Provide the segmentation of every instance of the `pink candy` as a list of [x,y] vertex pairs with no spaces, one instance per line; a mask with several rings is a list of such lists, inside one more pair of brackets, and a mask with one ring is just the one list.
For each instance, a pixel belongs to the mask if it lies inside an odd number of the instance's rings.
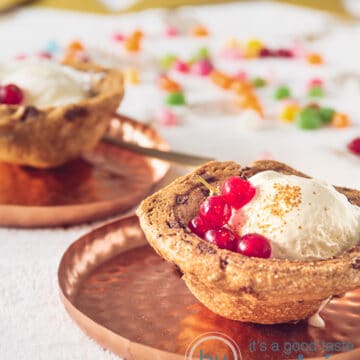
[[301,58],[303,58],[305,55],[305,50],[303,46],[300,42],[296,41],[292,44],[291,51],[294,57]]
[[25,60],[28,56],[25,54],[18,54],[14,59],[18,61],[20,61]]
[[121,42],[121,41],[125,40],[125,36],[122,34],[118,32],[116,32],[112,35],[112,39],[117,42]]
[[177,116],[175,113],[170,110],[166,108],[162,109],[160,109],[156,114],[156,119],[158,124],[166,126],[172,126],[177,125],[178,121]]
[[196,63],[192,65],[191,69],[192,73],[202,76],[206,76],[210,74],[212,72],[213,68],[213,67],[212,63],[208,60],[201,60]]
[[246,81],[248,78],[248,76],[246,72],[244,71],[240,71],[238,72],[234,75],[234,79],[240,80],[242,81]]
[[37,53],[37,57],[44,59],[47,59],[48,60],[52,58],[52,54],[48,52],[44,51],[41,51]]
[[233,60],[237,60],[242,58],[243,57],[241,52],[239,49],[233,48],[224,48],[220,54],[221,57],[226,59]]
[[169,37],[174,37],[179,35],[178,29],[176,27],[172,26],[168,26],[165,30],[165,35]]
[[189,65],[185,62],[178,60],[176,60],[173,65],[173,69],[177,71],[182,73],[186,73],[189,72]]
[[308,83],[308,87],[309,89],[313,87],[322,87],[324,85],[324,81],[322,79],[318,78],[315,78],[311,79]]

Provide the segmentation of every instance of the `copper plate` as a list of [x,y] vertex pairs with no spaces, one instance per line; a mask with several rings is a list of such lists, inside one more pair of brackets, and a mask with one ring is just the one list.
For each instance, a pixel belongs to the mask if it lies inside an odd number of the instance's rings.
[[[355,360],[360,358],[360,289],[346,294],[343,298],[332,300],[325,308],[321,314],[327,325],[324,330],[308,326],[306,322],[269,326],[256,325],[227,320],[211,312],[199,303],[188,290],[173,266],[160,258],[147,244],[136,217],[130,217],[109,224],[87,234],[71,245],[63,256],[59,267],[58,276],[62,299],[68,312],[83,330],[101,345],[128,360],[183,360],[186,348],[198,335],[215,331],[228,335],[239,345],[243,359],[275,360],[301,358],[296,350],[296,343],[310,344],[317,340],[316,349],[309,347],[309,351],[301,351],[305,358],[324,359],[326,354],[321,348],[320,341],[325,341],[327,345],[343,342],[352,343],[355,348],[344,353],[331,356],[331,359]],[[270,345],[277,342],[282,349],[289,343],[293,350],[289,355],[279,352],[271,351]],[[255,340],[258,344],[258,349],[254,352],[250,352],[249,343]],[[266,344],[266,350],[261,352],[259,348],[261,342]],[[348,351],[351,345],[345,345]]]
[[[0,226],[33,227],[67,225],[96,220],[129,210],[148,194],[157,182],[163,178],[169,169],[169,164],[163,161],[142,156],[101,142],[92,153],[87,154],[84,158],[73,161],[60,168],[51,170],[43,170],[17,166],[12,164],[0,163]],[[168,150],[168,145],[153,128],[125,117],[116,115],[111,120],[107,135],[143,146]]]

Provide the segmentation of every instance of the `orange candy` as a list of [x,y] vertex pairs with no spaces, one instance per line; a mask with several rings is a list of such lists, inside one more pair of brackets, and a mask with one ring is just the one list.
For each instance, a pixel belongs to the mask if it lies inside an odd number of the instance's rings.
[[211,72],[210,77],[214,84],[224,89],[229,89],[233,81],[230,77],[219,71],[215,70]]
[[264,116],[263,109],[258,99],[255,94],[251,93],[247,94],[249,95],[244,95],[237,98],[237,103],[240,108],[245,109],[250,109],[256,111],[259,115],[263,117]]
[[144,34],[141,30],[135,30],[131,35],[130,37],[135,40],[141,40],[143,38]]
[[84,51],[85,49],[85,48],[81,42],[79,41],[72,41],[72,42],[68,44],[67,49],[69,51],[73,51],[77,52],[78,51]]
[[323,57],[320,54],[316,53],[309,53],[306,57],[307,62],[310,64],[315,65],[319,65],[324,63]]
[[251,91],[252,90],[252,86],[250,83],[243,80],[233,80],[231,84],[231,90],[238,94],[242,94],[242,93]]
[[332,125],[333,126],[339,128],[344,128],[350,126],[350,120],[348,116],[346,114],[342,113],[337,113],[337,112],[333,115],[331,123]]
[[197,25],[191,29],[191,35],[199,37],[204,37],[209,35],[207,28],[201,25]]
[[177,92],[182,90],[182,88],[180,84],[174,81],[168,77],[166,76],[161,76],[158,80],[158,85],[161,89],[166,91],[169,92]]
[[139,40],[138,40],[132,38],[128,38],[130,39],[126,39],[123,43],[125,49],[129,52],[138,52],[140,49],[140,44]]

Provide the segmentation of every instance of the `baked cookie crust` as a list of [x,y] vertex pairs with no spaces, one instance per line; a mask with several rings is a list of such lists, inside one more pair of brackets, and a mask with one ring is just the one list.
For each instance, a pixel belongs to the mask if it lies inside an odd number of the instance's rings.
[[0,105],[0,160],[12,163],[40,168],[51,168],[60,166],[70,160],[78,157],[82,154],[92,149],[98,142],[106,130],[112,115],[119,105],[124,93],[122,73],[117,70],[103,68],[91,63],[68,63],[63,65],[71,66],[79,71],[89,72],[100,75],[92,84],[88,96],[77,103],[54,107],[42,108],[20,105],[16,106]]
[[[288,175],[308,176],[280,162],[265,160],[255,162],[249,167],[243,168],[235,162],[209,162],[187,175],[179,178],[163,189],[144,200],[137,211],[141,226],[149,243],[160,256],[177,266],[183,274],[183,279],[194,296],[212,311],[224,317],[235,320],[265,324],[283,323],[307,318],[317,311],[322,301],[331,296],[339,296],[360,286],[360,244],[349,251],[337,257],[315,261],[292,261],[272,258],[264,259],[249,257],[223,249],[205,241],[189,231],[187,222],[198,213],[200,203],[208,196],[208,190],[197,180],[198,174],[214,186],[220,186],[225,179],[231,176],[240,176],[247,178],[261,171],[272,170]],[[354,204],[360,206],[360,191],[337,187],[338,191],[342,193]]]

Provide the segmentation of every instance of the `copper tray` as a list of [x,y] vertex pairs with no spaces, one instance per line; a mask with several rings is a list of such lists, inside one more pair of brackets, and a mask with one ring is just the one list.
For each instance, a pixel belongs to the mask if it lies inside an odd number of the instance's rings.
[[[157,182],[163,178],[169,169],[169,164],[163,161],[145,157],[101,142],[92,153],[87,154],[84,158],[73,161],[60,168],[51,170],[43,170],[17,166],[12,164],[0,163],[0,226],[33,227],[67,225],[96,220],[112,215],[122,213],[130,209],[148,194]],[[168,145],[153,128],[122,116],[115,115],[111,120],[107,135],[115,137],[144,146],[168,150]]]
[[[360,356],[360,289],[346,294],[343,298],[332,300],[325,308],[321,314],[327,325],[324,330],[308,326],[306,322],[269,326],[256,325],[228,320],[214,314],[199,303],[188,290],[173,266],[160,258],[147,244],[136,217],[128,217],[97,229],[84,236],[71,245],[64,255],[59,266],[58,275],[62,301],[70,315],[84,331],[101,345],[128,360],[184,360],[184,355],[190,343],[201,334],[215,331],[228,336],[239,345],[243,359],[260,360],[302,359],[300,352],[296,352],[296,343],[309,343],[324,340],[328,344],[342,341],[353,344],[354,348],[342,354],[331,355],[330,359],[359,360]],[[310,347],[308,352],[301,352],[304,358],[326,359],[319,342],[316,352]],[[285,342],[292,344],[289,355],[272,352],[268,346],[276,342],[285,349]],[[253,340],[267,344],[267,350],[250,352],[249,345]],[[206,343],[207,347],[215,344]]]

